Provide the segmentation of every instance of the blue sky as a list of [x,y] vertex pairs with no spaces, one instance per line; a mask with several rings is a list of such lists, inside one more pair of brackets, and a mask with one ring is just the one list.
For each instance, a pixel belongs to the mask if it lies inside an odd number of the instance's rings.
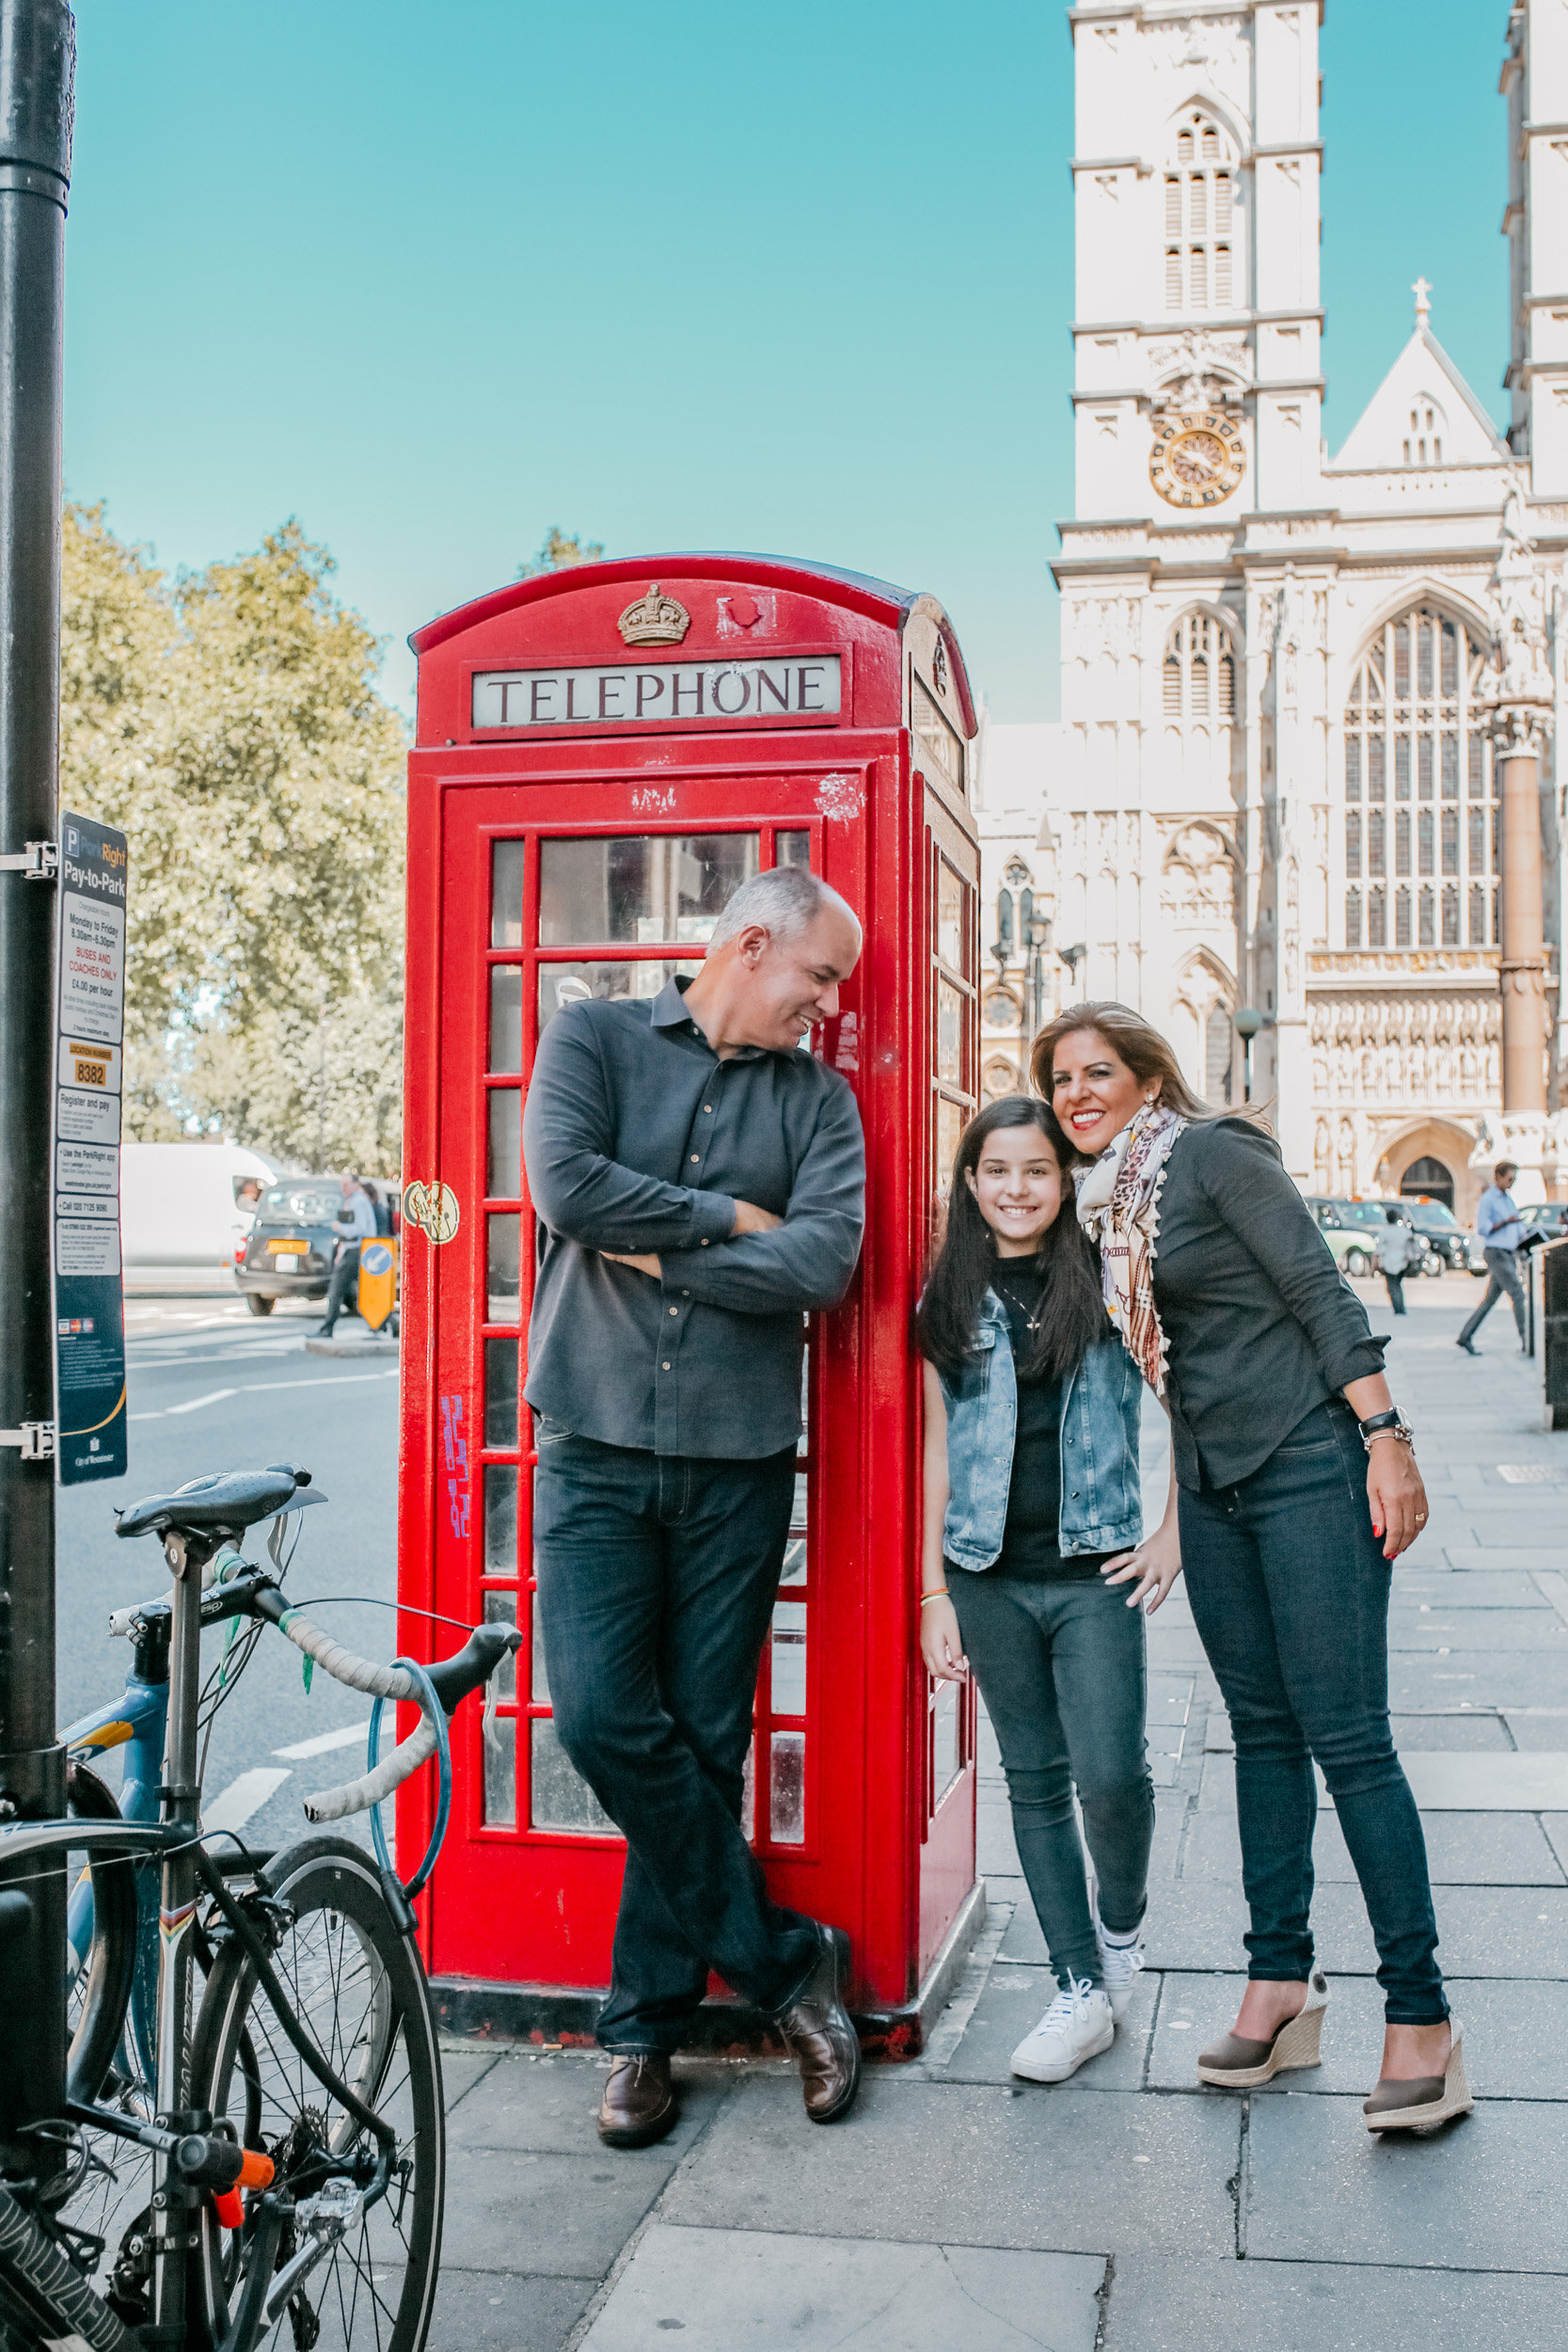
[[[783,11],[724,0],[270,0],[264,9],[197,0],[78,0],[77,152],[68,246],[66,486],[172,566],[235,553],[293,513],[338,556],[340,590],[389,642],[385,685],[406,703],[409,628],[510,577],[555,523],[624,554],[678,547],[746,548],[815,556],[938,593],[954,615],[975,682],[1003,720],[1055,715],[1054,518],[1069,512],[1071,44],[1056,0],[799,0]],[[1504,0],[1330,0],[1323,36],[1327,437],[1337,447],[1408,333],[1418,272],[1434,281],[1433,328],[1497,418],[1507,343],[1504,119],[1497,89]]]

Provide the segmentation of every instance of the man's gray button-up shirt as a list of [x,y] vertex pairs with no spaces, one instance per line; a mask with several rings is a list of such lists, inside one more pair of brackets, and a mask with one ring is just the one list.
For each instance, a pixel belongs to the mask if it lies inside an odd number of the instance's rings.
[[[524,1110],[524,1160],[543,1235],[530,1331],[527,1402],[571,1430],[607,1443],[705,1458],[757,1458],[789,1446],[798,1435],[802,1315],[839,1303],[854,1272],[863,1226],[864,1152],[859,1112],[846,1080],[805,1052],[747,1048],[721,1061],[684,1008],[681,984],[673,980],[656,999],[587,1000],[562,1008],[541,1038]],[[733,1236],[734,1200],[746,1200],[784,1218],[773,1232]],[[661,1280],[607,1260],[603,1251],[660,1257]]]

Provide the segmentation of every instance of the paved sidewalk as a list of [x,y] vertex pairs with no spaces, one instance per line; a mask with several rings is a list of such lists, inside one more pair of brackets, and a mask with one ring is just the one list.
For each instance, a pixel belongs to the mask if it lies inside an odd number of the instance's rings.
[[[1397,1737],[1423,1809],[1448,1973],[1478,2110],[1433,2138],[1378,2143],[1364,2131],[1358,2104],[1377,2074],[1381,2032],[1370,1936],[1331,1807],[1321,1816],[1315,1925],[1334,1990],[1321,2069],[1243,2098],[1197,2087],[1193,2056],[1235,2013],[1243,1921],[1228,1726],[1180,1591],[1151,1628],[1150,1736],[1160,1796],[1147,1975],[1114,2049],[1059,2088],[1011,2082],[1009,2052],[1051,1997],[1043,1944],[1019,1874],[993,1744],[981,1784],[981,1858],[992,1908],[985,1940],[923,2060],[872,2070],[853,2118],[828,2132],[806,2125],[793,2073],[772,2062],[681,2061],[686,2112],[671,2141],[633,2155],[607,2153],[591,2129],[603,2062],[591,2056],[451,2046],[446,2057],[451,2146],[444,2278],[432,2341],[436,2352],[652,2352],[681,2332],[690,2352],[817,2352],[852,2344],[856,2352],[1220,2352],[1561,2351],[1568,2339],[1568,1549],[1562,1527],[1568,1438],[1544,1432],[1538,1363],[1521,1362],[1505,1306],[1487,1320],[1478,1363],[1451,1344],[1475,1289],[1456,1277],[1414,1282],[1389,1360],[1395,1391],[1416,1423],[1433,1519],[1395,1576],[1391,1675]],[[1150,1426],[1146,1483],[1163,1490],[1164,1438]],[[1375,1329],[1390,1324],[1380,1285],[1366,1287]]]

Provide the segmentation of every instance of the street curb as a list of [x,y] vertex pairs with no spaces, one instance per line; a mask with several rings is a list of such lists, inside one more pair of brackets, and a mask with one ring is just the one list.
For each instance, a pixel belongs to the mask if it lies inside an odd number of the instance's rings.
[[332,1359],[372,1359],[396,1363],[401,1356],[398,1341],[380,1341],[366,1336],[346,1339],[313,1337],[304,1341],[304,1351],[315,1356]]

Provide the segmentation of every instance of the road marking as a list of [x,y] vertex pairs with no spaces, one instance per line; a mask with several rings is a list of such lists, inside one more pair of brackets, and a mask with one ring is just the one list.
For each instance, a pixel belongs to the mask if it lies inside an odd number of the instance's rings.
[[142,1422],[188,1412],[237,1394],[309,1389],[325,1385],[353,1385],[398,1377],[398,1367],[394,1367],[375,1373],[357,1375],[336,1375],[290,1381],[245,1384],[239,1388],[224,1389],[185,1404],[130,1415],[130,1422]]
[[308,1739],[273,1752],[276,1756],[297,1761],[316,1756],[341,1748],[364,1743],[368,1733],[368,1719],[362,1722]]
[[244,1772],[202,1810],[201,1820],[203,1836],[208,1837],[220,1831],[238,1832],[291,1775],[287,1769],[257,1768]]
[[196,1399],[165,1409],[170,1414],[182,1414],[203,1408],[212,1404],[228,1399],[238,1392],[234,1388],[225,1388],[203,1395]]

